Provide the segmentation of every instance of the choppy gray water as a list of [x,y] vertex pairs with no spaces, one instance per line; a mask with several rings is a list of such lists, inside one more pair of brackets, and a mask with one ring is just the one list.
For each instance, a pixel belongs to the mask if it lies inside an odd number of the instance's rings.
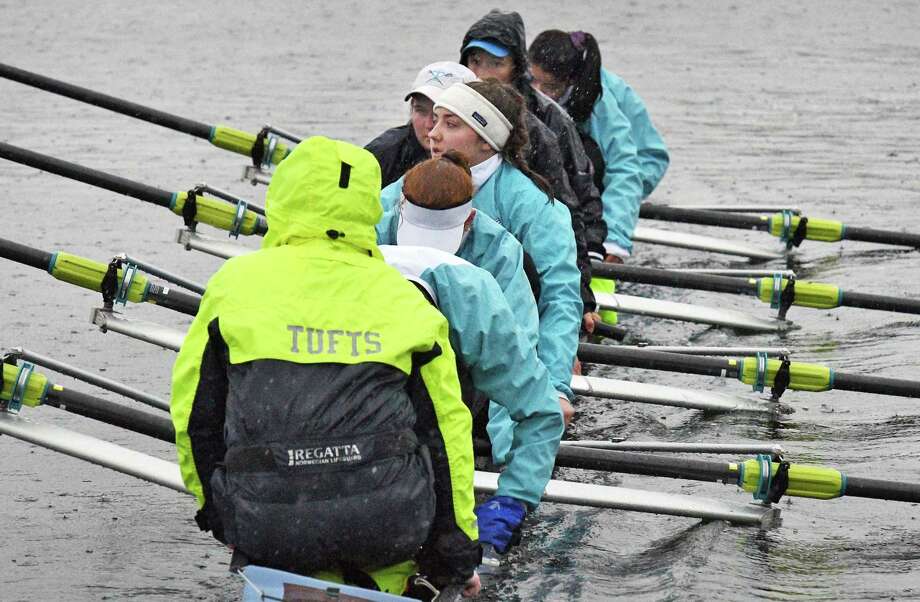
[[[920,101],[920,7],[911,1],[883,3],[656,3],[598,2],[535,2],[520,7],[531,37],[545,28],[586,29],[598,35],[607,65],[639,90],[672,152],[672,167],[653,198],[669,202],[794,204],[813,216],[839,219],[854,225],[919,231]],[[253,132],[266,121],[303,134],[319,133],[362,143],[406,116],[402,98],[418,67],[435,60],[456,59],[462,32],[494,3],[443,7],[422,3],[220,3],[26,2],[0,0],[0,60],[208,123],[225,123]],[[867,599],[920,597],[920,528],[915,505],[845,499],[783,501],[784,526],[768,532],[688,520],[545,504],[532,531],[488,597],[501,600],[712,599]],[[0,599],[227,599],[240,585],[226,573],[227,553],[192,523],[193,501],[177,494],[4,437],[0,439]],[[796,412],[774,419],[744,415],[721,415],[583,399],[573,434],[581,439],[612,436],[679,441],[781,441],[796,460],[832,463],[855,475],[920,481],[920,411],[913,400],[834,392],[821,394],[787,393],[783,401]],[[0,80],[0,139],[170,190],[181,190],[203,180],[257,200],[265,193],[237,180],[245,160],[181,134]],[[183,251],[169,240],[181,221],[160,208],[0,160],[1,236],[47,250],[64,250],[101,260],[123,250],[202,281],[219,266],[217,260]],[[0,261],[0,346],[23,345],[165,396],[173,354],[113,334],[102,335],[86,319],[98,298],[27,267]],[[624,324],[660,343],[785,345],[801,360],[821,362],[842,370],[917,379],[918,322],[914,317],[855,309],[820,311],[793,308],[791,315],[803,328],[784,337],[747,336],[671,322],[627,318]],[[920,292],[920,253],[865,244],[806,243],[792,262],[801,275],[860,291],[915,296]],[[725,486],[567,470],[561,477],[742,501],[748,496]],[[26,412],[41,421],[73,428],[172,460],[170,447],[47,408]],[[618,377],[728,392],[744,392],[740,382],[633,370],[609,370]],[[751,299],[635,286],[632,292],[768,314],[768,308]],[[730,266],[727,258],[647,247],[638,249],[636,264],[672,266]],[[183,327],[183,318],[149,306],[129,308],[129,315]],[[769,246],[779,243],[764,234],[681,227]]]

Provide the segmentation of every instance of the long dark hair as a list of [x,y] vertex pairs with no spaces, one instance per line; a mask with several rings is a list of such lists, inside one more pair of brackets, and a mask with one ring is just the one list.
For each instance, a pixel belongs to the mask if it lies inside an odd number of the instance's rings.
[[522,95],[510,85],[504,84],[493,78],[488,78],[482,81],[475,81],[465,84],[480,94],[500,111],[512,125],[512,132],[500,153],[503,158],[526,175],[535,185],[551,199],[553,198],[552,190],[547,180],[532,170],[526,161],[525,154],[528,141],[528,136],[525,115],[526,110]]
[[547,30],[540,33],[531,44],[528,54],[530,62],[559,79],[567,82],[574,87],[567,106],[570,116],[577,122],[585,121],[590,115],[595,103],[602,93],[601,80],[601,55],[595,38],[589,33],[579,31],[570,33],[559,30]]

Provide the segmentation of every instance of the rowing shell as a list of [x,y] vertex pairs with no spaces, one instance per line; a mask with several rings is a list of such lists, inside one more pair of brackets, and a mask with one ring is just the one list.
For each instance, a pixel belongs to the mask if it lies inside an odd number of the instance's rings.
[[754,246],[707,236],[637,226],[634,230],[632,240],[638,242],[676,247],[746,257],[750,259],[765,260],[782,258],[784,254],[762,249]]

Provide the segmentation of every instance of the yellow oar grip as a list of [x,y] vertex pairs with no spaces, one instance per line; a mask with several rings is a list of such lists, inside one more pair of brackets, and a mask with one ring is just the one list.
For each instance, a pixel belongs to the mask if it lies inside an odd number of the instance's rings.
[[[841,222],[832,220],[818,219],[808,217],[805,239],[818,241],[831,242],[842,240],[846,226]],[[786,216],[782,213],[777,213],[769,217],[769,231],[774,236],[787,239],[798,227],[801,220],[801,216]],[[784,219],[788,219],[788,225]]]
[[[790,464],[788,473],[789,483],[784,495],[821,499],[831,499],[842,496],[846,489],[846,477],[838,470],[824,467]],[[747,492],[756,492],[762,486],[761,463],[755,459],[751,459],[739,465],[739,485]],[[775,476],[779,467],[779,462],[770,462],[771,476]]]
[[[43,402],[48,383],[47,378],[39,373],[31,371],[28,375],[25,385],[19,393],[18,402],[25,406],[36,407]],[[20,372],[24,367],[17,365],[2,363],[3,384],[0,396],[4,406],[11,401],[14,389],[20,379]]]
[[[225,201],[197,195],[196,200],[197,211],[195,217],[196,221],[210,225],[217,228],[233,232],[237,214],[237,207]],[[251,210],[246,208],[239,229],[239,233],[247,235],[256,234],[260,216]],[[184,207],[188,196],[187,192],[174,193],[170,208],[176,214],[182,216]]]
[[[816,392],[830,390],[833,386],[833,370],[825,366],[814,364],[791,362],[789,367],[790,377],[789,389]],[[758,360],[754,357],[748,357],[740,360],[738,379],[746,384],[755,385],[758,381]],[[781,360],[769,359],[766,363],[766,368],[762,383],[766,386],[773,386],[776,374],[782,364]]]
[[[256,141],[256,135],[225,126],[218,125],[213,127],[210,138],[210,142],[220,148],[244,155],[249,156]],[[289,153],[289,149],[286,145],[279,142],[276,146],[271,158],[271,163],[276,165],[282,161]]]
[[[839,307],[842,296],[842,292],[836,285],[796,280],[794,286],[794,305],[822,309],[829,309]],[[781,279],[778,288],[773,278],[761,278],[757,280],[758,296],[760,300],[773,306],[778,306],[779,296],[789,283],[788,279]]]
[[[90,290],[101,291],[102,281],[108,268],[106,264],[64,252],[58,252],[53,255],[48,271],[55,278]],[[132,302],[142,302],[146,300],[149,281],[144,275],[136,274],[130,286],[127,297]],[[123,277],[123,269],[118,269],[119,278]]]

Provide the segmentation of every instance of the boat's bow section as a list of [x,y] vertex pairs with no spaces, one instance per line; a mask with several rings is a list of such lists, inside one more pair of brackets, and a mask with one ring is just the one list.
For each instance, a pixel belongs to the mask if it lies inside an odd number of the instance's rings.
[[241,602],[289,601],[322,601],[329,600],[381,602],[409,602],[414,599],[331,582],[255,565],[248,565],[239,574],[245,584]]

